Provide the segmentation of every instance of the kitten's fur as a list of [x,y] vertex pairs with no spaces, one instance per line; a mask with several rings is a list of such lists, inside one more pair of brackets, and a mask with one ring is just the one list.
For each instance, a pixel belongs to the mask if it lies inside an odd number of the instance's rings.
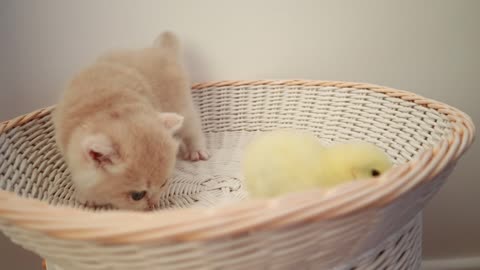
[[[190,91],[189,81],[181,63],[179,43],[175,35],[170,32],[163,32],[151,47],[137,50],[122,50],[110,52],[98,58],[96,62],[76,75],[67,88],[53,115],[57,145],[65,158],[76,188],[77,198],[80,202],[99,205],[110,204],[120,209],[141,210],[152,209],[158,203],[161,192],[173,170],[180,142],[182,158],[191,160],[208,159],[204,136],[202,132],[199,116],[195,110]],[[138,201],[132,199],[130,194],[134,192],[148,191],[146,197]],[[182,141],[178,142],[173,135],[178,135]]]

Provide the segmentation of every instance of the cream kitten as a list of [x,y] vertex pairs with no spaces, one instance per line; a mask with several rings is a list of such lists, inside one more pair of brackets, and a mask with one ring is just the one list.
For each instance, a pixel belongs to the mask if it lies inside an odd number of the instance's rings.
[[153,209],[158,204],[160,194],[173,170],[179,146],[184,159],[195,161],[208,159],[209,155],[207,151],[199,117],[195,109],[191,95],[189,81],[181,62],[179,42],[172,32],[163,32],[151,47],[137,50],[121,50],[108,53],[98,58],[96,62],[76,75],[70,83],[54,112],[53,117],[57,144],[66,161],[76,188],[77,200],[83,203],[99,205],[110,204],[120,209],[141,210]]

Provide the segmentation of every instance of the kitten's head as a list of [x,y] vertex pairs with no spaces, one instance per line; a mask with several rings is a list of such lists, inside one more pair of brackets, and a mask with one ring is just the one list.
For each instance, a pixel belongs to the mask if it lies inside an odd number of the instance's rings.
[[131,119],[112,119],[107,123],[95,123],[96,128],[89,128],[70,144],[75,143],[77,147],[70,158],[72,177],[81,200],[91,201],[97,204],[110,204],[119,209],[132,210],[150,210],[157,206],[162,192],[165,188],[174,168],[179,144],[174,134],[182,125],[183,117],[173,113],[160,113]]

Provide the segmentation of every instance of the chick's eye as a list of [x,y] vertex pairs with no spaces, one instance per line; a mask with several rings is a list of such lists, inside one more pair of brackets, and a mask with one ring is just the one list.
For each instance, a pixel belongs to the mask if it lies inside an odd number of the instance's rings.
[[380,175],[380,172],[378,170],[374,169],[372,171],[371,169],[371,174],[374,178],[375,177]]
[[135,201],[138,201],[144,198],[146,194],[146,191],[142,191],[140,192],[131,192],[130,194],[131,198]]

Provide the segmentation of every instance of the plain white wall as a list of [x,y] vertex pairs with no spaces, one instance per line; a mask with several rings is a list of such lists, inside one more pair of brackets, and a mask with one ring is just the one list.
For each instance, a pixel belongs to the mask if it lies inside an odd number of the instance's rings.
[[[149,44],[160,31],[169,29],[177,32],[185,42],[188,62],[194,81],[233,79],[280,79],[299,78],[369,82],[412,91],[460,108],[474,118],[476,125],[480,127],[480,95],[477,90],[480,67],[480,1],[414,0],[315,1],[255,0],[229,1],[216,0],[138,1],[116,0],[106,1],[4,0],[0,2],[0,121],[55,103],[59,92],[73,73],[77,71],[106,49],[120,47],[137,47]],[[480,215],[478,211],[480,182],[476,181],[480,149],[477,143],[460,163],[448,183],[428,206],[425,215],[425,256],[430,258],[458,256],[480,256]],[[2,252],[0,261],[7,260]]]

